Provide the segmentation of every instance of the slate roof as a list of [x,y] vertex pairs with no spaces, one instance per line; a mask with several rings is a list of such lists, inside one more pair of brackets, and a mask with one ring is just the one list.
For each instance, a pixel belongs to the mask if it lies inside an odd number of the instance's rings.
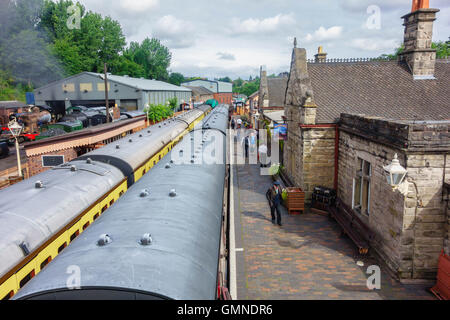
[[3,109],[12,108],[20,108],[28,106],[24,103],[19,101],[0,101],[0,108],[5,108]]
[[341,113],[361,114],[368,116],[376,116],[400,120],[450,120],[450,60],[437,60],[435,74],[436,80],[414,80],[414,79],[406,64],[394,61],[386,62],[332,63],[308,63],[308,69],[314,92],[315,101],[318,106],[316,123],[336,123],[339,119]]
[[284,107],[286,91],[288,79],[287,77],[282,77],[284,78],[268,78],[268,85],[269,103],[269,107]]
[[192,90],[193,94],[196,95],[212,95],[215,93],[204,87],[200,87],[192,86],[183,85],[183,87],[185,87],[191,90]]
[[266,111],[264,112],[264,116],[269,119],[277,123],[281,123],[283,122],[283,118],[285,115],[285,111],[283,110],[279,111],[274,111],[270,112]]
[[[122,76],[112,75],[108,75],[108,80],[114,82],[140,89],[146,91],[175,91],[190,92],[191,90],[187,88],[170,84],[162,81],[153,80],[136,78]],[[97,73],[87,72],[89,74],[97,77],[102,75]]]

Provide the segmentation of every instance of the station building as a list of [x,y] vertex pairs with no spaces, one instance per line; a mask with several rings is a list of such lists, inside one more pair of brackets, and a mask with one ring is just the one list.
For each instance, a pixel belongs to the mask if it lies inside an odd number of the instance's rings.
[[227,104],[231,105],[233,98],[233,84],[226,82],[214,80],[209,80],[200,79],[196,80],[185,82],[181,84],[182,86],[195,87],[202,87],[208,89],[214,93],[214,97],[219,103],[223,104]]
[[[286,175],[293,184],[303,189],[306,195],[306,200],[310,200],[315,187],[321,186],[336,190],[340,203],[348,208],[375,236],[369,240],[373,250],[400,279],[435,279],[438,269],[438,258],[443,250],[448,254],[450,250],[449,186],[450,182],[450,109],[448,104],[450,95],[450,64],[448,59],[437,59],[432,44],[433,23],[439,10],[421,6],[402,17],[405,26],[404,41],[405,49],[396,61],[381,61],[377,59],[327,59],[327,54],[320,48],[315,60],[308,60],[306,49],[294,47],[284,103],[284,119],[288,129],[283,158]],[[397,190],[386,181],[385,167],[392,163],[397,153],[400,164],[407,170],[407,176]],[[270,107],[270,87],[262,71],[261,76],[260,103],[261,109]],[[366,231],[360,229],[364,237]]]
[[[189,102],[191,98],[191,90],[187,88],[170,84],[160,81],[141,78],[134,78],[126,76],[119,76],[108,74],[108,95],[110,107],[118,106],[123,111],[143,110],[146,105],[157,104],[165,104],[170,98],[177,97],[180,104],[184,102]],[[105,106],[105,83],[103,74],[88,72],[84,72],[52,83],[34,90],[36,105],[47,105],[53,108],[57,113],[64,114],[64,111],[72,106],[82,105],[88,107]]]

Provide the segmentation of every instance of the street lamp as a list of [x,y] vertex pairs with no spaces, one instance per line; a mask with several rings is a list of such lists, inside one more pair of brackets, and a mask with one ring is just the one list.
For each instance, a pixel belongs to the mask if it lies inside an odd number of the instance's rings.
[[387,166],[383,167],[387,180],[388,184],[395,190],[401,185],[405,178],[407,173],[406,169],[400,165],[397,154],[395,154],[393,161]]
[[9,130],[15,139],[15,143],[17,156],[18,170],[18,174],[21,179],[23,177],[22,172],[21,166],[20,153],[18,139],[22,131],[23,127],[14,119],[13,121],[9,122],[8,126]]

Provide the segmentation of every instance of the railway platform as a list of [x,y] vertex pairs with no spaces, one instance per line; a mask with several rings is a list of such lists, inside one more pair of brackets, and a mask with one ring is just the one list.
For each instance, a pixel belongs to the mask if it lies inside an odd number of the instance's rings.
[[[369,266],[380,265],[374,257],[361,257],[350,240],[341,236],[338,224],[327,217],[306,211],[303,215],[289,216],[286,210],[282,213],[283,227],[272,225],[269,206],[264,194],[271,185],[271,177],[260,175],[259,165],[233,165],[232,170],[232,191],[231,204],[233,217],[229,220],[233,225],[231,233],[231,292],[233,299],[244,300],[375,300],[430,300],[435,298],[429,291],[430,285],[426,284],[405,285],[398,282],[381,265],[381,289],[372,291],[367,288],[367,280],[371,275],[366,273]],[[358,266],[357,262],[363,262],[365,266]]]

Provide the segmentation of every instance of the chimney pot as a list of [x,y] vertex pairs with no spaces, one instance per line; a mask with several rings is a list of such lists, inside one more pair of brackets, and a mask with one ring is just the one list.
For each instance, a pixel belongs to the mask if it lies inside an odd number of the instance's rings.
[[432,49],[432,37],[433,23],[436,19],[436,14],[439,10],[429,8],[429,0],[413,0],[412,12],[402,17],[404,20],[405,31],[404,36],[404,51],[399,57],[400,60],[407,63],[413,75],[417,79],[428,79],[433,78],[435,70],[436,50]]
[[420,9],[425,9],[429,8],[429,0],[413,0],[412,7],[412,12],[414,12]]
[[326,62],[327,57],[327,53],[323,52],[323,46],[319,46],[318,51],[318,52],[315,56],[315,62],[318,63],[322,63]]

